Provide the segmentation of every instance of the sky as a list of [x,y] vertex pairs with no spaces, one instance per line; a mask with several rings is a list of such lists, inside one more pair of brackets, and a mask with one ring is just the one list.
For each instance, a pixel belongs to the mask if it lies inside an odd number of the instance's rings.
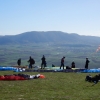
[[60,31],[68,33],[76,33],[80,35],[81,35],[100,36],[100,0],[0,0],[0,35],[14,35],[19,34],[30,31]]

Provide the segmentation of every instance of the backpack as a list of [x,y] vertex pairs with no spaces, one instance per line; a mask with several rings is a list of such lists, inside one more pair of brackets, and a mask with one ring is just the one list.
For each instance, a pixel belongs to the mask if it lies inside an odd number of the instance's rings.
[[35,60],[33,58],[32,60],[32,64],[35,64]]

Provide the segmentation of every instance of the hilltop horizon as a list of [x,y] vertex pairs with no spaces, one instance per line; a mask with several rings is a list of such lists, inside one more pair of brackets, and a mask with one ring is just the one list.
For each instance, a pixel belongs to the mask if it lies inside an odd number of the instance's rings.
[[86,35],[82,34],[81,35],[78,33],[74,33],[76,32],[70,33],[62,31],[59,31],[55,30],[57,31],[52,30],[50,31],[28,31],[15,34],[7,34],[3,35],[5,34],[1,35],[0,36],[14,36],[22,34],[29,32],[61,32],[69,34],[75,34],[81,36],[91,36],[96,37],[100,37],[100,36],[90,35],[88,35],[84,34]]
[[74,43],[88,44],[92,44],[90,45],[94,44],[98,44],[99,46],[100,42],[100,37],[92,36],[79,35],[75,33],[71,33],[71,34],[59,31],[45,31],[47,32],[43,31],[29,31],[31,32],[27,32],[16,35],[10,35],[0,36],[0,43],[1,45],[6,44],[18,44],[33,43],[51,43],[49,42],[54,43],[58,43],[56,42],[61,43],[71,43],[76,44]]

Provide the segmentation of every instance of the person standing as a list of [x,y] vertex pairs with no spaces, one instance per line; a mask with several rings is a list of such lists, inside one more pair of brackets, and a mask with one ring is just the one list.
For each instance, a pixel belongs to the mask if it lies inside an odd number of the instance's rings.
[[64,70],[64,61],[65,57],[64,56],[61,60],[60,70],[61,68],[62,66]]
[[32,68],[32,65],[35,64],[35,60],[30,56],[29,61],[28,59],[29,64],[29,68],[33,69]]
[[85,67],[85,69],[88,69],[88,65],[90,61],[89,62],[88,58],[86,58]]
[[71,64],[71,68],[75,68],[75,63],[74,60]]
[[20,57],[17,61],[18,66],[22,65],[21,64],[21,59]]
[[44,55],[43,56],[41,59],[42,61],[41,65],[41,69],[46,67],[46,59]]

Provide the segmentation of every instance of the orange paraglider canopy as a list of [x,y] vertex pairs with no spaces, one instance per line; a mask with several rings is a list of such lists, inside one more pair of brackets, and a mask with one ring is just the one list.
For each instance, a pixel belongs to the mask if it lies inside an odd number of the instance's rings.
[[45,76],[40,74],[39,78],[45,78]]
[[100,45],[99,45],[96,51],[96,52],[100,51]]

